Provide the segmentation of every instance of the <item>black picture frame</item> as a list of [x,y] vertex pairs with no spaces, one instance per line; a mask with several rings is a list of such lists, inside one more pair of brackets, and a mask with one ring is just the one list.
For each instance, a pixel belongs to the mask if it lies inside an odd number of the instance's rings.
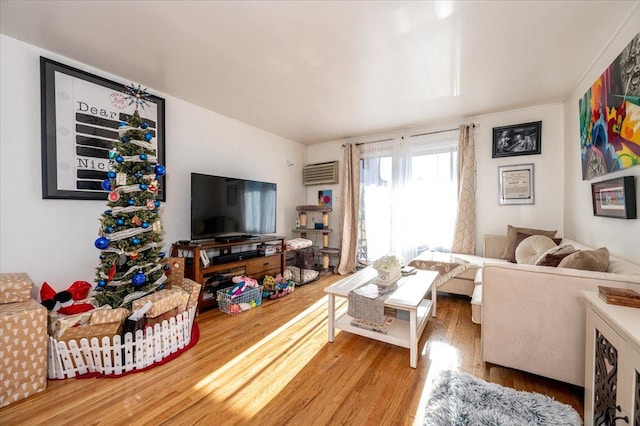
[[506,126],[496,127],[493,128],[493,135],[492,158],[510,157],[515,156],[541,154],[541,132],[542,120],[536,122],[532,122]]
[[596,216],[625,219],[637,219],[635,180],[635,176],[626,176],[598,182],[591,184],[593,213]]
[[[108,153],[118,136],[117,129],[121,121],[126,121],[136,108],[125,101],[125,85],[103,78],[40,56],[41,104],[42,198],[50,199],[107,200],[108,193],[101,186],[101,182],[107,178]],[[148,105],[143,109],[139,108],[139,113],[149,125],[157,151],[158,162],[166,167],[165,148],[165,99],[149,94]],[[165,176],[159,178],[158,200],[166,201]]]

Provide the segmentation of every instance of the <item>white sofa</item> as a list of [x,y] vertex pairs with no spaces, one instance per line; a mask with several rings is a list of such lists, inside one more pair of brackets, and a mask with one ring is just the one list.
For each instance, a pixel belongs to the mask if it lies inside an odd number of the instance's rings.
[[[476,279],[478,285],[475,289],[474,300],[476,311],[481,307],[483,361],[521,370],[584,387],[585,331],[586,308],[581,290],[598,292],[598,286],[630,288],[640,292],[640,266],[636,265],[614,256],[610,256],[607,273],[555,267],[527,265],[491,261],[490,256],[499,257],[506,242],[506,236],[486,236],[485,241],[485,255],[489,255]],[[571,244],[578,250],[590,250],[594,249],[566,238],[559,245]]]

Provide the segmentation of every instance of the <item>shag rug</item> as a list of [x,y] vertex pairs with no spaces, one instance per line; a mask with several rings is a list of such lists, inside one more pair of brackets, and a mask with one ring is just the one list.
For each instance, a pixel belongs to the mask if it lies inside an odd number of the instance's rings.
[[492,426],[505,425],[537,425],[541,426],[582,425],[581,417],[571,406],[561,403],[543,394],[519,391],[484,381],[466,373],[446,370],[442,372],[435,378],[432,389],[427,399],[424,426],[475,425],[488,425]]

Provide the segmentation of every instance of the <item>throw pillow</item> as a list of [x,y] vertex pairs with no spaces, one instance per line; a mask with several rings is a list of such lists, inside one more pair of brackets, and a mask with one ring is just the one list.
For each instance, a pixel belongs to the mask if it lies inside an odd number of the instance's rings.
[[546,266],[557,267],[561,260],[568,256],[576,251],[575,247],[571,245],[567,245],[563,246],[558,246],[550,249],[545,252],[536,260],[535,265],[542,266]]
[[605,246],[596,250],[583,250],[572,253],[563,259],[557,266],[561,268],[569,268],[593,271],[606,272],[608,268],[609,260],[609,251]]
[[557,231],[551,231],[541,230],[530,228],[524,228],[516,227],[508,225],[507,237],[507,241],[505,249],[503,253],[502,258],[510,261],[515,263],[515,250],[517,246],[516,243],[517,234],[520,233],[532,235],[545,235],[550,238],[554,238]]
[[518,234],[521,235],[526,235],[526,237],[516,246],[515,257],[518,264],[528,264],[533,265],[540,256],[541,254],[546,252],[549,250],[557,247],[556,243],[550,238],[544,235],[536,235]]

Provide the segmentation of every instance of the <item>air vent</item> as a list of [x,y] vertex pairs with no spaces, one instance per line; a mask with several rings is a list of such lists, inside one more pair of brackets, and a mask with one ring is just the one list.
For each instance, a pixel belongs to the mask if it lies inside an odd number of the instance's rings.
[[303,171],[303,181],[304,185],[335,184],[339,182],[338,175],[338,161],[332,161],[334,162],[317,163],[304,166]]

